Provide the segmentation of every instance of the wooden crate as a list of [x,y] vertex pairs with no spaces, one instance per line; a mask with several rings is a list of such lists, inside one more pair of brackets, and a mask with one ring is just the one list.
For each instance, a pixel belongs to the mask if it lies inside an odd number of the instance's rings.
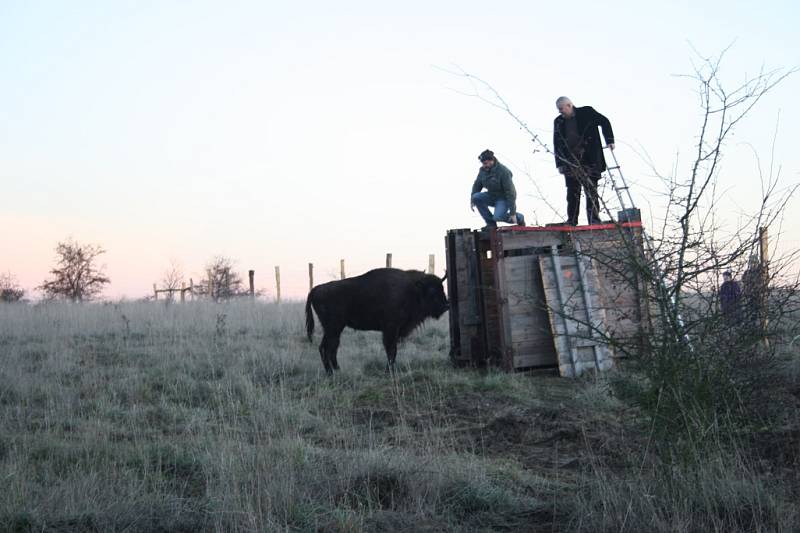
[[558,369],[563,376],[579,375],[589,369],[605,370],[613,366],[614,358],[618,356],[617,341],[629,347],[631,339],[643,339],[649,324],[647,299],[636,265],[636,257],[643,257],[641,223],[631,222],[626,224],[573,227],[512,227],[485,232],[462,229],[449,231],[446,238],[451,332],[451,357],[457,365],[493,364],[508,370],[543,368]]

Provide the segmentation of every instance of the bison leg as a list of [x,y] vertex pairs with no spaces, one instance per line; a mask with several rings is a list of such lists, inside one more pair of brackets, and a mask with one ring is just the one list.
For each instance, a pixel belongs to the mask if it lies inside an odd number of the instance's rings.
[[331,374],[333,370],[338,370],[339,368],[337,358],[337,354],[340,341],[341,330],[333,332],[325,332],[320,347],[320,352],[325,369],[328,374]]
[[328,340],[327,335],[324,335],[322,340],[319,346],[319,350],[321,357],[326,373],[330,375],[332,373],[332,369],[327,357],[327,352],[326,348]]
[[340,342],[340,332],[339,334],[331,337],[328,346],[328,360],[334,370],[339,370],[339,367],[337,357],[338,349]]
[[386,351],[388,363],[388,371],[393,373],[395,366],[395,361],[397,353],[397,346],[399,334],[396,329],[385,329],[383,332],[383,343]]

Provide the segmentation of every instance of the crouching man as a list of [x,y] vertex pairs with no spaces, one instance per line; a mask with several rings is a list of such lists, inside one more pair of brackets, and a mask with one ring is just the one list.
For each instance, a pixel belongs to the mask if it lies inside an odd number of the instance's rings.
[[[478,211],[484,220],[486,225],[483,229],[497,228],[497,222],[521,225],[525,225],[525,220],[522,214],[516,212],[516,191],[512,181],[512,172],[498,161],[491,150],[487,149],[480,154],[479,159],[481,163],[481,167],[472,188],[470,206],[473,211],[477,207]],[[489,207],[494,207],[494,212],[489,211]]]

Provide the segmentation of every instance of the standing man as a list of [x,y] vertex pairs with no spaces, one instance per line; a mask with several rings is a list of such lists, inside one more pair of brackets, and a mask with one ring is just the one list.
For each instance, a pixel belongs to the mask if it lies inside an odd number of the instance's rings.
[[742,290],[738,282],[734,280],[730,271],[723,272],[723,282],[720,288],[719,293],[720,307],[723,317],[728,324],[733,325],[738,324],[741,318],[741,308]]
[[[492,151],[488,149],[480,154],[479,159],[481,167],[472,188],[470,206],[473,212],[476,206],[486,225],[483,229],[497,228],[497,222],[503,222],[525,226],[524,216],[516,211],[516,192],[512,179],[512,172],[498,161]],[[494,207],[494,213],[489,212],[489,207]]]
[[587,203],[586,207],[588,224],[600,223],[600,208],[597,187],[601,174],[606,168],[598,127],[602,129],[603,138],[610,149],[614,149],[614,134],[609,120],[590,106],[576,108],[568,97],[562,96],[557,99],[556,103],[559,113],[554,122],[554,145],[556,165],[560,173],[564,175],[567,189],[567,224],[577,225],[580,206],[581,188],[585,190]]

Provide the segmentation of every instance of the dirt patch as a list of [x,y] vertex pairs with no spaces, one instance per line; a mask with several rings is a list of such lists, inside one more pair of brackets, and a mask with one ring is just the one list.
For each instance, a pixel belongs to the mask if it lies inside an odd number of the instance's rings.
[[800,465],[800,429],[777,429],[761,432],[752,439],[752,444],[754,456],[759,458],[770,470],[781,470],[787,473],[792,473],[798,477],[797,470]]
[[523,444],[530,441],[533,436],[534,431],[531,422],[530,413],[521,412],[518,410],[512,410],[500,414],[488,422],[482,427],[481,434],[485,437],[489,438],[487,445],[494,450],[501,448]]
[[600,455],[611,463],[624,461],[625,450],[637,444],[621,442],[622,437],[618,417],[613,414],[604,415],[598,420],[590,419],[573,404],[563,403],[556,407],[521,405],[517,399],[500,396],[485,396],[467,394],[452,398],[449,404],[454,430],[459,433],[457,440],[462,447],[483,455],[513,459],[531,469],[569,468],[573,469],[588,464]]
[[370,531],[392,533],[436,533],[449,530],[447,523],[433,517],[420,516],[411,513],[385,510],[380,510],[370,515],[366,522],[366,526],[365,530]]
[[354,424],[367,426],[374,431],[383,431],[397,425],[398,421],[398,417],[394,411],[388,409],[378,408],[370,408],[364,407],[362,408],[354,408],[352,412],[353,420]]
[[385,510],[402,509],[410,495],[410,489],[403,477],[391,472],[374,472],[369,474],[362,475],[351,479],[335,499],[338,505],[343,505],[354,509],[365,508],[377,508]]

